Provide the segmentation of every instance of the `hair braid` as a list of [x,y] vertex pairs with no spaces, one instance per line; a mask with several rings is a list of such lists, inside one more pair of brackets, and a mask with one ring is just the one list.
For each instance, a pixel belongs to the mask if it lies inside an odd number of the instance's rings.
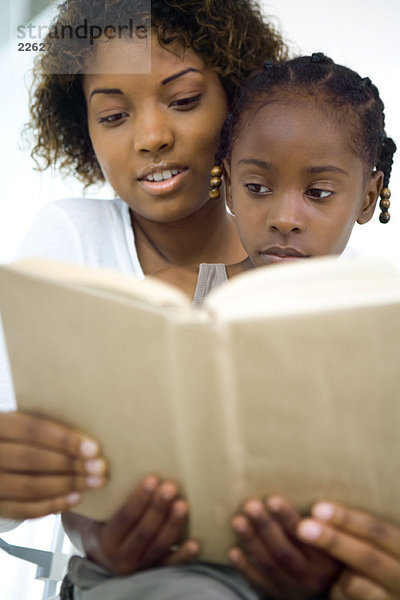
[[395,143],[392,138],[385,137],[382,143],[380,152],[378,158],[376,168],[384,173],[384,177],[383,186],[384,188],[388,187],[392,168],[393,162],[393,156],[397,148]]

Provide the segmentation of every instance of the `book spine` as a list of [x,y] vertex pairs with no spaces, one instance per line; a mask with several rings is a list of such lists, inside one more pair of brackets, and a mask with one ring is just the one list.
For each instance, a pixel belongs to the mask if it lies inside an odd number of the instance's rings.
[[174,404],[176,440],[176,453],[180,458],[180,470],[184,484],[184,492],[190,503],[190,535],[202,543],[202,559],[227,563],[227,549],[234,541],[229,521],[237,505],[238,494],[242,498],[242,456],[239,431],[236,417],[234,388],[229,361],[227,333],[224,327],[216,327],[209,324],[198,325],[185,323],[171,324],[168,356],[171,387],[171,400]]

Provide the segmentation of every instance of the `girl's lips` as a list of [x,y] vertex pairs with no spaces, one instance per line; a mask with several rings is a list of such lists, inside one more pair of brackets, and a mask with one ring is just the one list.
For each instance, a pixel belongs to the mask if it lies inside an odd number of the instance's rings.
[[188,172],[187,167],[179,173],[164,181],[150,181],[146,179],[138,179],[139,184],[149,193],[156,196],[166,194],[171,192],[175,192],[182,182]]
[[308,255],[304,255],[296,251],[288,251],[287,254],[277,249],[275,253],[273,249],[266,251],[261,251],[258,253],[262,261],[267,264],[303,260],[310,257]]

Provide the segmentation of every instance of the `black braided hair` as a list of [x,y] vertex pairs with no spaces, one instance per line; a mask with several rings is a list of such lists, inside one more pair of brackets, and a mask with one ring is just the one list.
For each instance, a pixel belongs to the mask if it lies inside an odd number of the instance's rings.
[[264,69],[244,81],[234,98],[232,111],[227,118],[221,136],[221,143],[217,155],[217,165],[226,156],[230,155],[232,145],[242,129],[249,123],[255,111],[263,106],[281,101],[294,101],[311,99],[323,106],[328,105],[340,119],[349,125],[349,141],[352,152],[361,158],[370,174],[374,169],[384,172],[383,188],[388,187],[396,145],[385,133],[384,105],[375,86],[369,78],[363,78],[351,69],[337,64],[330,58],[321,53],[315,53],[310,56],[302,56],[285,62],[277,63],[269,60],[264,63]]

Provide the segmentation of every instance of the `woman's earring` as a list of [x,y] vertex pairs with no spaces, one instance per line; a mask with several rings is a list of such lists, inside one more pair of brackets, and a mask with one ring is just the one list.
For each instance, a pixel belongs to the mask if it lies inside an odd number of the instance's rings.
[[380,196],[381,200],[379,205],[382,212],[379,217],[380,223],[388,223],[390,219],[389,209],[390,207],[390,200],[391,194],[390,189],[386,187],[381,190]]
[[211,170],[211,174],[210,187],[211,187],[209,195],[211,199],[218,199],[220,196],[220,188],[222,184],[222,176],[221,178],[223,172],[221,167],[216,165]]

